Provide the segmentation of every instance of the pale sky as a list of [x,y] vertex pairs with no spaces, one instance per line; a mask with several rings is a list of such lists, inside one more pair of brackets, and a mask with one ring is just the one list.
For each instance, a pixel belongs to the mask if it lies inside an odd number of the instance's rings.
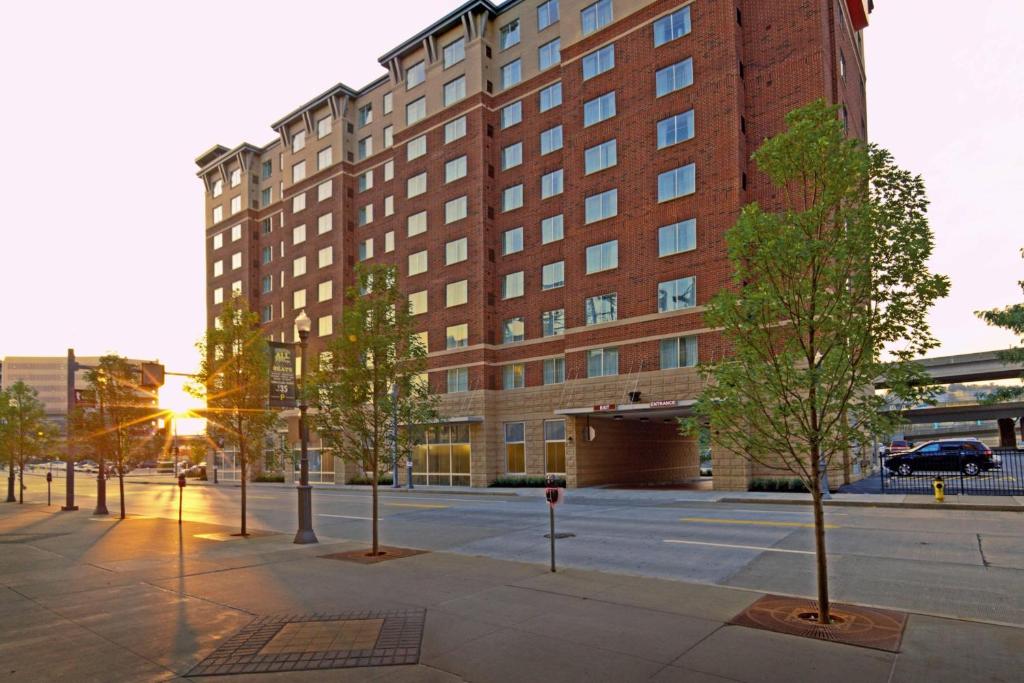
[[[0,248],[0,355],[61,355],[71,346],[82,356],[113,352],[132,357],[161,359],[171,371],[192,372],[198,363],[194,345],[204,326],[203,194],[193,158],[214,144],[266,143],[274,138],[268,124],[339,81],[358,89],[384,73],[376,58],[460,4],[462,0],[397,0],[386,3],[317,0],[290,5],[262,0],[185,1],[166,4],[139,2],[39,2],[7,4],[0,43],[1,128],[8,135],[7,160],[0,170],[3,211]],[[1024,24],[1024,4],[1016,0],[980,0],[968,5],[950,0],[879,0],[867,31],[869,127],[872,140],[891,150],[900,165],[925,176],[937,246],[932,266],[953,279],[952,295],[937,306],[930,319],[943,346],[931,355],[1006,348],[1014,338],[977,321],[972,311],[1020,301],[1024,264],[1018,252],[1024,241],[1015,203],[1024,185],[1024,139],[1018,127],[1024,96],[1016,70],[1024,58],[1018,27]]]

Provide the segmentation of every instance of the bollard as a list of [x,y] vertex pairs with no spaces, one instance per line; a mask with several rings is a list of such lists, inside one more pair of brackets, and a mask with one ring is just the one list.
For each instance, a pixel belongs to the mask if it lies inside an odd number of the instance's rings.
[[48,471],[46,475],[47,487],[47,506],[51,506],[51,494],[52,472]]
[[944,502],[944,484],[943,480],[941,476],[936,476],[933,482],[934,495],[936,502],[940,503]]

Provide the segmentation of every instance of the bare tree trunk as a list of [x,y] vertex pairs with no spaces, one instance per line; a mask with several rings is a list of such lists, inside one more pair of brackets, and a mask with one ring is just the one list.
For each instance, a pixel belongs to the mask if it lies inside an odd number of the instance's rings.
[[8,465],[9,470],[8,477],[8,489],[6,502],[17,502],[17,499],[15,495],[15,474],[14,470],[15,466],[14,459],[10,458]]
[[241,535],[246,537],[247,533],[246,521],[247,489],[247,470],[244,443],[244,439],[239,439],[239,455],[241,462]]
[[820,624],[831,624],[825,534],[820,471],[820,465],[818,449],[815,445],[812,449],[811,458],[812,482],[811,489],[813,505],[818,601],[819,615],[818,619]]
[[126,517],[126,512],[124,488],[124,470],[123,466],[119,464],[118,467],[119,487],[120,507],[120,519],[124,520]]
[[372,545],[371,552],[372,556],[377,556],[379,552],[378,529],[378,478],[376,464],[371,472],[372,482]]
[[24,483],[23,479],[24,475],[24,462],[21,462],[19,466],[19,504],[23,504],[24,487]]

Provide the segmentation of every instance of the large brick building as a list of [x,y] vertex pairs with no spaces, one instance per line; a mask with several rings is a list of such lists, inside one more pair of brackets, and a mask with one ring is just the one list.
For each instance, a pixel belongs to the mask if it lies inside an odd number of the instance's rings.
[[[428,346],[431,384],[448,420],[414,455],[418,482],[484,485],[504,474],[565,474],[570,486],[633,481],[675,481],[697,476],[697,445],[676,435],[673,417],[686,413],[701,385],[693,363],[721,353],[720,337],[702,323],[702,305],[730,278],[723,237],[746,202],[774,203],[771,187],[748,160],[760,141],[782,129],[784,113],[820,97],[839,104],[851,135],[866,138],[863,32],[871,0],[525,0],[471,0],[379,58],[388,74],[358,90],[339,83],[272,124],[277,139],[263,146],[214,147],[196,159],[205,188],[208,321],[211,325],[224,300],[239,291],[262,316],[267,336],[292,341],[294,317],[304,308],[313,320],[312,349],[315,353],[337,324],[357,261],[395,263]],[[745,487],[749,466],[725,454],[716,465],[716,487]]]

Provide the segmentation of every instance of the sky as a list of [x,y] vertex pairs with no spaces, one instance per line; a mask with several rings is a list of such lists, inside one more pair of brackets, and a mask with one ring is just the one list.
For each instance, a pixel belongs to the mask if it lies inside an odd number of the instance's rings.
[[[376,58],[460,4],[462,0],[397,0],[386,4],[309,0],[297,10],[263,0],[145,2],[37,2],[7,5],[0,41],[0,91],[7,106],[0,108],[0,129],[8,130],[8,162],[0,166],[0,193],[5,209],[0,225],[0,355],[63,355],[69,346],[82,356],[114,352],[130,357],[159,359],[173,372],[194,372],[199,359],[194,345],[202,333],[205,316],[203,189],[193,159],[214,144],[267,143],[275,137],[268,124],[339,81],[358,89],[385,73]],[[1016,0],[983,0],[978,2],[879,0],[866,33],[870,139],[892,151],[899,165],[924,176],[931,200],[930,220],[937,240],[931,267],[953,279],[952,294],[936,306],[929,319],[941,345],[931,356],[1008,347],[1015,338],[978,320],[973,311],[1015,303],[1024,298],[1016,282],[1024,277],[1024,233],[1014,199],[1024,186],[1024,139],[1017,124],[1024,104],[1017,68],[1024,60],[1018,29],[1024,22],[1024,4]]]

